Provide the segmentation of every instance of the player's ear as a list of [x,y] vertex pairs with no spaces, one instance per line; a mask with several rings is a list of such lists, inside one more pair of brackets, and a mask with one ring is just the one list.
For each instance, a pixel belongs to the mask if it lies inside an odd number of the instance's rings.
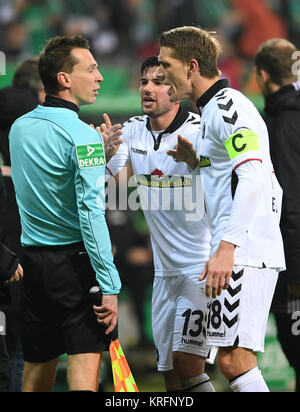
[[68,73],[64,72],[59,72],[57,75],[57,79],[60,85],[64,87],[65,88],[69,89],[70,87],[70,79]]
[[188,69],[187,74],[188,74],[188,78],[191,78],[194,74],[199,73],[199,64],[197,60],[196,59],[192,59],[189,63],[188,65]]
[[257,69],[258,74],[263,81],[264,83],[268,83],[270,80],[270,76],[268,72],[262,69],[258,70]]

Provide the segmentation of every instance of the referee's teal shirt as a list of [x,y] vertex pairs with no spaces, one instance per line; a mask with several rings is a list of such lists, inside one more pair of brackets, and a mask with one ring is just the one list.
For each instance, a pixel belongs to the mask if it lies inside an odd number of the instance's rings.
[[103,294],[118,294],[121,287],[120,279],[113,261],[110,238],[105,218],[105,159],[103,139],[99,133],[80,120],[76,112],[67,108],[38,106],[34,110],[16,120],[11,129],[9,137],[12,171],[12,177],[15,189],[21,219],[22,229],[21,243],[25,246],[48,246],[72,244],[83,240],[93,267],[96,273],[96,277]]

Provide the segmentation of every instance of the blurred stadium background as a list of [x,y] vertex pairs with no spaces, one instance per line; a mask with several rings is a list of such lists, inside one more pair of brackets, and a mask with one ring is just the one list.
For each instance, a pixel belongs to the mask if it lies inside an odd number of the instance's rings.
[[[300,0],[12,0],[0,0],[0,50],[6,54],[6,76],[0,76],[0,88],[10,85],[17,65],[26,58],[37,55],[51,36],[82,33],[90,40],[91,49],[97,60],[104,79],[99,97],[95,105],[83,107],[80,113],[82,120],[99,124],[104,112],[108,113],[114,121],[121,122],[131,116],[141,114],[138,90],[140,65],[143,59],[159,52],[158,39],[161,32],[178,25],[196,25],[216,31],[223,46],[223,53],[220,64],[223,76],[229,79],[233,87],[245,93],[262,113],[264,104],[255,80],[253,69],[253,58],[260,44],[268,39],[281,37],[289,39],[300,49]],[[141,392],[164,391],[162,378],[157,374],[151,329],[151,300],[152,266],[149,236],[142,213],[138,212],[114,211],[107,215],[113,242],[116,248],[116,256],[124,286],[120,298],[120,339]],[[294,378],[276,338],[276,327],[270,314],[266,343],[266,353],[260,357],[260,364],[272,391],[292,391]],[[105,357],[102,370],[101,390],[113,391],[109,359]],[[66,359],[62,356],[57,378],[56,391],[66,391]],[[213,378],[219,391],[229,391],[228,383],[221,376],[216,367],[210,367],[209,371]]]

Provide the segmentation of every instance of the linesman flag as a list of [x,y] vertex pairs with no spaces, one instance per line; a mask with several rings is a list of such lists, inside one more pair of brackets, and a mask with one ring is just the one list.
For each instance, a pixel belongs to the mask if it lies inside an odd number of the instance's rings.
[[111,341],[110,348],[109,348],[111,360],[115,392],[139,392],[136,384],[122,349],[120,343],[118,339]]
[[[115,392],[139,392],[122,349],[119,340],[112,337],[109,349],[111,360]],[[101,306],[102,296],[99,286],[93,286],[89,291],[90,300],[91,304],[97,306]]]

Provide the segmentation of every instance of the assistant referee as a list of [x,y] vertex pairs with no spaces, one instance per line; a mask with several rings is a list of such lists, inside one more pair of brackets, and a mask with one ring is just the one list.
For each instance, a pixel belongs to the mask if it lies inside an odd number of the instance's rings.
[[[18,119],[13,125],[9,137],[13,180],[22,224],[21,242],[24,247],[23,324],[22,339],[25,364],[23,383],[23,391],[30,392],[51,391],[54,385],[58,356],[64,353],[68,354],[68,382],[70,391],[97,391],[101,353],[107,349],[110,342],[109,333],[114,330],[117,322],[117,298],[121,285],[120,278],[113,262],[110,239],[106,223],[104,202],[105,150],[103,137],[96,131],[78,118],[79,106],[94,103],[103,78],[89,49],[89,44],[83,36],[68,37],[64,36],[51,39],[41,54],[39,65],[40,76],[45,87],[46,97],[44,104]],[[88,290],[98,283],[102,292],[102,305],[94,313],[89,298]]]

